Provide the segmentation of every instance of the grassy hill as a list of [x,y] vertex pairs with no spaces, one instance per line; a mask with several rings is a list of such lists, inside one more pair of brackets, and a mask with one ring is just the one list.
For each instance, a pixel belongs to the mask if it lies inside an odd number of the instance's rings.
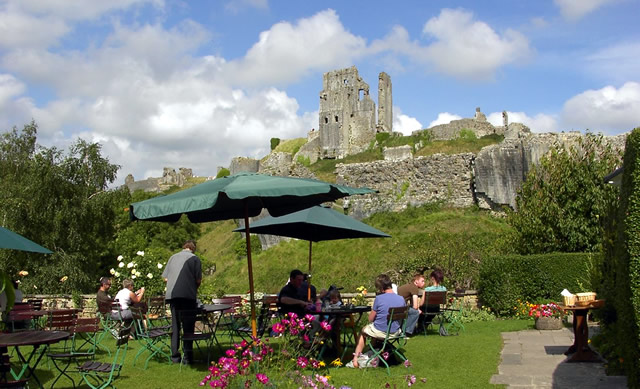
[[[397,213],[381,213],[363,221],[389,234],[393,238],[358,239],[313,243],[313,284],[320,288],[325,288],[332,284],[344,287],[346,291],[353,291],[362,284],[373,290],[373,280],[378,273],[386,272],[398,283],[408,280],[415,271],[429,271],[437,266],[445,270],[447,286],[473,288],[476,282],[477,267],[483,257],[493,254],[510,252],[508,241],[512,229],[504,220],[474,208],[464,209],[447,209],[434,204],[410,209]],[[246,293],[248,289],[248,275],[246,257],[239,257],[236,253],[237,242],[241,240],[241,234],[230,232],[236,227],[233,221],[204,224],[204,234],[199,240],[199,248],[207,263],[215,263],[215,274],[205,277],[204,293]],[[289,271],[295,267],[307,271],[309,245],[307,241],[290,240],[253,255],[254,275],[256,291],[274,293],[278,291],[287,280]]]

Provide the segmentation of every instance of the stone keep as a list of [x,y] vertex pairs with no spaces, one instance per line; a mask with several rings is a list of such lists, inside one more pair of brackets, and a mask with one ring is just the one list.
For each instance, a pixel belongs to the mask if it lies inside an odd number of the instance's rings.
[[[375,104],[369,93],[369,85],[359,76],[356,66],[328,72],[323,75],[323,89],[320,93],[319,122],[319,142],[321,158],[342,158],[348,155],[364,151],[375,137],[376,131],[376,117]],[[379,77],[379,100],[384,106],[379,112],[381,121],[378,127],[387,132],[391,132],[392,113],[391,81],[387,73],[381,73]]]

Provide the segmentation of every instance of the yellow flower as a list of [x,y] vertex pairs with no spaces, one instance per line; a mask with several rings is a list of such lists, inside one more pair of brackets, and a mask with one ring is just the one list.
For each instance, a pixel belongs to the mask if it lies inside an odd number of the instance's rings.
[[319,364],[320,367],[325,367],[326,365],[324,361],[320,361]]
[[18,275],[23,277],[28,275],[30,273],[26,272],[28,271],[22,270],[18,272]]
[[343,365],[340,358],[337,358],[331,362],[331,365],[339,367]]

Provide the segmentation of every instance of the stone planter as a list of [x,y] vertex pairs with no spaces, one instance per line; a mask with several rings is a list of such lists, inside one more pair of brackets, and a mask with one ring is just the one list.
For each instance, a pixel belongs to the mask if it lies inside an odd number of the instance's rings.
[[535,319],[535,328],[539,330],[558,330],[563,328],[562,319],[561,317],[540,317]]

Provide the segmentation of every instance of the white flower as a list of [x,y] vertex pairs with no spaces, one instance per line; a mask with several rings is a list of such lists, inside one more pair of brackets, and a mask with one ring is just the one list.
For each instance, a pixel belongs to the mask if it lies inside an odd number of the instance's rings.
[[110,274],[113,275],[114,275],[116,271],[114,270],[116,269],[112,268],[110,270]]
[[114,274],[115,277],[120,277],[120,273],[116,271]]
[[131,279],[135,279],[136,277],[135,273],[134,275],[131,276]]
[[135,275],[136,273],[136,269],[132,269],[131,272],[131,274]]
[[118,266],[119,267],[121,268],[125,266],[124,262],[120,262]]
[[127,268],[131,268],[135,265],[134,264],[133,262],[129,262],[127,265]]
[[147,278],[152,279],[153,278],[153,274],[152,273],[148,273],[147,276]]
[[160,263],[157,264],[158,269],[162,269],[163,265]]
[[36,285],[33,285],[34,290],[35,289],[38,289]]
[[124,258],[122,255],[119,255],[117,258],[117,259],[120,263]]
[[136,254],[139,256],[143,256],[145,255],[144,251],[138,251]]
[[68,276],[63,276],[60,280],[60,282],[65,282],[68,278]]
[[136,276],[140,277],[141,276],[141,272],[140,271],[136,271],[135,274]]

